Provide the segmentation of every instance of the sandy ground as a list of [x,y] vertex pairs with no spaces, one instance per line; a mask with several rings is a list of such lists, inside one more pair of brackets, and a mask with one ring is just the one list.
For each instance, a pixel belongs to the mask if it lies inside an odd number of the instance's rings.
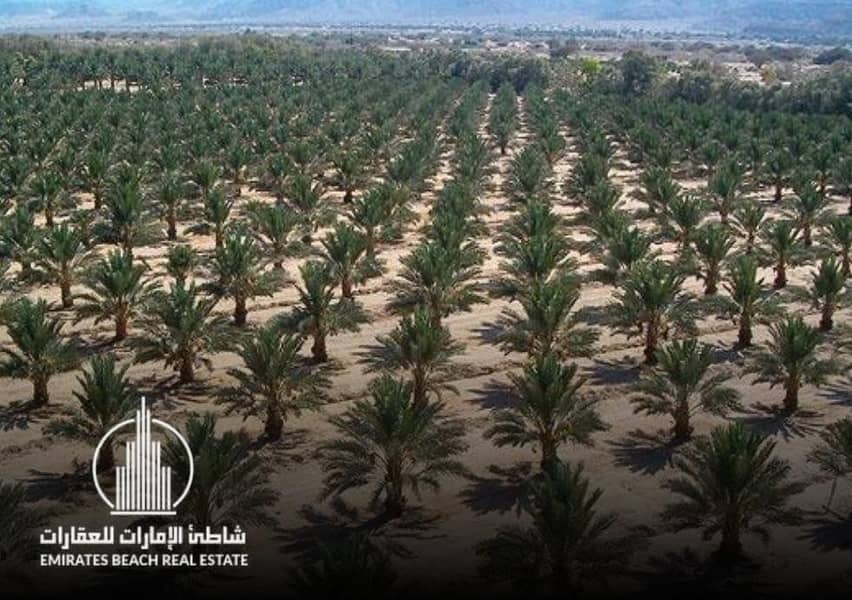
[[[498,525],[519,520],[514,508],[526,475],[538,467],[535,449],[496,448],[482,436],[494,408],[506,405],[507,399],[500,387],[523,358],[519,355],[505,355],[487,341],[487,330],[507,304],[493,301],[445,320],[453,335],[466,346],[452,382],[460,393],[444,397],[451,411],[467,423],[469,449],[461,458],[475,476],[472,480],[447,480],[438,494],[427,493],[417,504],[428,525],[420,530],[407,523],[384,527],[385,535],[402,543],[412,555],[396,562],[402,572],[423,581],[452,580],[461,583],[475,578],[477,558],[471,548],[478,541],[491,536]],[[342,503],[318,501],[322,475],[315,453],[320,444],[334,434],[326,416],[343,412],[364,391],[369,379],[358,357],[377,335],[389,332],[398,321],[384,309],[389,296],[388,283],[398,271],[400,260],[421,235],[412,227],[401,244],[383,250],[388,273],[357,290],[357,297],[373,319],[357,333],[339,335],[328,340],[330,353],[341,369],[333,378],[332,404],[287,421],[283,440],[260,451],[272,471],[270,485],[281,493],[273,511],[279,525],[272,529],[249,529],[250,575],[283,584],[305,544],[335,524],[354,526],[367,520],[366,493],[349,493]],[[636,415],[628,399],[628,386],[637,379],[642,343],[602,329],[596,356],[578,361],[586,380],[585,392],[600,398],[599,410],[611,429],[595,436],[594,447],[563,447],[562,458],[584,462],[594,484],[604,490],[600,508],[618,513],[617,531],[640,533],[649,543],[634,560],[638,568],[647,568],[649,558],[690,546],[706,557],[719,540],[703,541],[698,530],[671,532],[658,516],[672,496],[660,486],[673,472],[664,439],[669,419]],[[813,581],[832,579],[851,569],[850,530],[821,508],[829,495],[830,482],[819,481],[816,468],[804,460],[822,426],[849,414],[850,388],[841,378],[820,391],[806,386],[802,397],[803,415],[788,423],[778,421],[765,408],[780,403],[782,392],[740,375],[733,383],[743,394],[746,411],[730,417],[742,419],[777,441],[777,454],[792,461],[794,476],[810,484],[794,502],[810,513],[808,524],[799,528],[774,527],[768,550],[755,538],[747,538],[747,549],[766,557],[756,578],[772,579],[781,586],[800,575],[795,565],[817,553],[808,574]],[[56,523],[101,525],[107,513],[86,480],[76,485],[72,474],[76,461],[84,465],[92,458],[89,446],[43,436],[44,423],[73,401],[76,373],[57,375],[50,382],[51,404],[46,410],[21,418],[0,411],[0,470],[4,479],[25,482],[33,499],[62,508]],[[240,365],[236,355],[223,353],[213,357],[213,372],[202,372],[199,384],[176,390],[159,364],[133,365],[129,374],[155,402],[156,416],[179,426],[191,411],[225,412],[211,401],[211,392],[227,383],[226,368]],[[501,189],[512,155],[527,143],[528,128],[522,119],[507,156],[497,157],[486,204],[494,210],[486,219],[493,233],[511,213]],[[286,309],[297,297],[291,284],[274,295],[251,302],[249,320],[256,325]],[[737,330],[727,321],[711,319],[700,322],[701,340],[724,350],[731,348]],[[640,207],[630,196],[639,175],[620,149],[614,178],[623,188],[624,206],[631,211]],[[440,166],[416,209],[422,216],[450,174],[451,149],[446,145]],[[108,343],[112,325],[70,324],[71,312],[65,330],[94,343]],[[579,306],[603,306],[613,297],[613,287],[595,283],[584,286]],[[27,381],[4,380],[4,406],[29,399],[31,388]],[[153,275],[164,279],[162,260],[168,244],[164,242],[137,251],[150,262]],[[261,435],[261,421],[231,416],[219,419],[221,429],[245,428],[251,436]],[[839,482],[833,508],[843,515],[852,510],[851,482]],[[499,261],[490,249],[492,234],[482,241],[491,253],[482,270],[482,282],[498,273]],[[559,189],[577,155],[569,150],[554,167]],[[707,432],[722,420],[699,413],[694,420],[696,436]],[[181,239],[207,251],[213,246],[211,238],[194,236]],[[797,267],[790,272],[793,283],[806,280],[812,267]],[[58,290],[41,286],[31,294],[58,301]],[[556,193],[558,210],[568,216],[577,210]],[[742,356],[726,351],[722,358],[739,370]],[[240,203],[263,195],[245,188]],[[589,257],[579,257],[583,271],[595,268]],[[131,351],[123,345],[113,349],[129,361]],[[699,295],[702,282],[689,280],[688,288]],[[754,192],[760,199],[770,199],[770,189]],[[765,329],[756,329],[756,342],[766,340]],[[58,571],[50,577],[71,577],[69,571]],[[232,305],[226,300],[218,308],[229,313]],[[297,260],[285,265],[295,275]],[[800,307],[814,322],[814,312]],[[699,182],[683,181],[684,186],[695,187]],[[330,194],[331,201],[339,203],[339,194]],[[846,206],[838,197],[837,211]],[[0,342],[9,343],[3,330]],[[849,320],[848,311],[837,320]]]

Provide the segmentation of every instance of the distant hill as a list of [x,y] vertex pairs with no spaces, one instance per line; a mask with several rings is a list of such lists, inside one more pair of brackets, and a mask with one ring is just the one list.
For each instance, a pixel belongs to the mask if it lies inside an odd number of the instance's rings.
[[130,22],[143,26],[145,20],[181,23],[350,23],[402,24],[431,23],[470,23],[512,25],[539,24],[563,25],[576,24],[605,27],[659,29],[683,28],[693,30],[772,35],[773,30],[789,36],[828,35],[852,37],[852,10],[848,0],[480,0],[133,0],[0,0],[0,24],[7,28],[54,27],[105,26]]

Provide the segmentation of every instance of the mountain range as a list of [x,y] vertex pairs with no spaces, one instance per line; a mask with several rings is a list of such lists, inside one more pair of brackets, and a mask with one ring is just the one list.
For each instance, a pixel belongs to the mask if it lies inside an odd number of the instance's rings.
[[699,30],[734,33],[750,30],[773,29],[791,32],[843,35],[852,33],[852,2],[848,0],[133,0],[0,0],[0,26],[6,29],[95,27],[100,26],[143,25],[147,22],[157,23],[314,24],[324,23],[335,24],[367,23],[378,24],[470,23],[508,25],[578,25],[602,27]]

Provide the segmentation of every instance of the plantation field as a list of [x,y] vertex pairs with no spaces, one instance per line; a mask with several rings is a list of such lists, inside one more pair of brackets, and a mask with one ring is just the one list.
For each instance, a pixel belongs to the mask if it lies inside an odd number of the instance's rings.
[[[819,98],[808,84],[784,88],[723,81],[693,65],[673,67],[635,52],[605,63],[430,52],[320,51],[309,45],[249,38],[126,51],[21,47],[0,50],[0,247],[4,264],[0,370],[0,480],[18,515],[51,508],[47,523],[98,526],[108,513],[93,489],[89,464],[96,441],[145,395],[157,417],[189,432],[203,478],[179,512],[181,522],[244,525],[250,562],[236,580],[216,580],[216,593],[232,594],[243,586],[317,593],[334,575],[378,597],[385,591],[384,568],[399,575],[391,590],[497,592],[515,588],[601,590],[602,579],[624,591],[705,582],[706,590],[842,590],[852,570],[849,259],[852,242],[852,124],[848,115],[849,73],[828,74]],[[582,486],[569,475],[581,462],[596,516],[613,515],[599,531],[578,533],[542,508],[549,498],[564,509]],[[41,577],[22,540],[19,553],[0,558],[32,576],[23,589],[103,584],[104,573],[59,568]],[[754,467],[742,477],[743,516],[730,521],[716,488],[737,487],[723,463],[733,456]],[[690,465],[707,483],[699,506],[669,508],[688,497],[672,480],[688,477]],[[550,534],[572,550],[561,556],[532,534],[521,542],[497,534],[511,525]],[[317,541],[332,549],[348,543],[352,553],[320,564]],[[198,586],[207,574],[184,573],[163,585]],[[750,444],[761,444],[776,463],[761,463]],[[747,532],[747,525],[763,526],[769,541]],[[197,414],[215,414],[206,433]]]

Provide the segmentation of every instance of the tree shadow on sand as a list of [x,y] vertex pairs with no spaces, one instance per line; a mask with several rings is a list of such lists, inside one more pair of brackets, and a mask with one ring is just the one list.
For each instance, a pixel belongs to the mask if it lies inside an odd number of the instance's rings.
[[35,408],[31,401],[14,401],[6,406],[0,407],[0,430],[7,431],[18,429],[24,430],[29,429],[32,424],[39,420],[47,417],[49,407],[45,407]]
[[757,403],[752,405],[741,420],[744,424],[763,436],[781,436],[785,440],[816,434],[823,429],[822,413],[808,409],[801,409],[791,415],[783,411],[782,407],[763,403]]
[[634,429],[620,440],[611,441],[609,444],[613,449],[616,465],[628,468],[631,472],[648,475],[653,475],[664,469],[671,464],[672,459],[680,446],[672,442],[671,433],[667,430],[660,429],[653,434],[639,429]]
[[310,432],[307,428],[291,429],[284,428],[281,439],[272,441],[263,434],[250,445],[251,449],[260,453],[262,457],[276,463],[285,465],[294,463],[301,464],[310,458],[310,452],[306,446]]
[[532,469],[531,463],[526,462],[507,467],[492,465],[487,470],[495,477],[486,477],[474,476],[470,485],[462,491],[460,495],[465,505],[478,515],[482,515],[493,512],[506,513],[517,509],[520,501],[525,493]]
[[641,374],[641,367],[629,358],[614,360],[594,359],[591,365],[583,368],[583,373],[590,383],[597,385],[630,385],[638,382]]
[[816,513],[809,521],[800,539],[810,541],[812,547],[820,552],[843,551],[852,551],[852,514],[842,515],[832,510]]
[[432,513],[421,507],[412,507],[406,510],[402,516],[396,519],[389,519],[383,516],[377,516],[365,519],[359,510],[339,498],[334,498],[330,503],[331,512],[326,512],[314,505],[304,505],[299,511],[299,515],[306,523],[292,529],[276,528],[275,540],[281,544],[279,551],[283,554],[293,555],[296,561],[303,564],[312,564],[321,558],[321,548],[317,543],[330,544],[342,541],[355,533],[362,533],[373,536],[381,536],[385,546],[392,554],[407,559],[413,556],[403,542],[415,540],[431,540],[445,538],[445,534],[434,532],[443,518],[440,514]]
[[504,383],[496,381],[487,381],[481,389],[473,390],[470,396],[470,403],[479,405],[482,409],[493,410],[506,409],[513,405],[511,390],[510,386]]
[[760,564],[744,556],[734,562],[720,560],[715,553],[703,559],[691,546],[679,551],[672,551],[651,557],[648,562],[650,570],[639,578],[648,584],[648,591],[658,598],[688,597],[692,599],[699,598],[718,598],[725,597],[729,594],[751,598],[771,597],[780,590],[769,583],[758,579]]
[[27,501],[36,502],[42,500],[48,500],[79,505],[83,503],[79,497],[79,493],[93,491],[93,487],[90,466],[87,462],[79,463],[75,461],[72,472],[50,472],[33,469],[29,469],[29,476],[21,480],[26,486]]

